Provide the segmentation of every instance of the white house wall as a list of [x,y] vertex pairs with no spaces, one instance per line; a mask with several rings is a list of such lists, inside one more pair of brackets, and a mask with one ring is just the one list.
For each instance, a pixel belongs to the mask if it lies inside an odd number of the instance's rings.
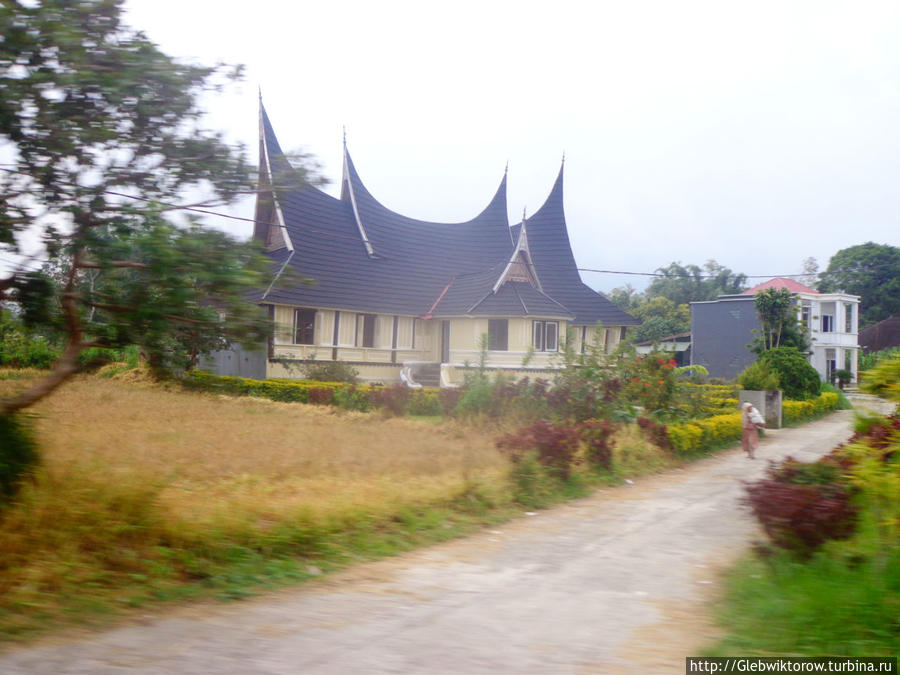
[[[857,377],[859,297],[845,294],[810,294],[802,293],[798,295],[801,302],[800,316],[802,320],[802,303],[809,303],[810,310],[809,319],[806,325],[811,341],[811,351],[810,362],[824,380],[830,380],[831,370],[829,355],[833,349],[835,369],[843,369],[849,364],[855,382]],[[833,317],[832,330],[826,332],[823,320],[824,315]],[[848,307],[852,307],[848,332],[847,317]]]

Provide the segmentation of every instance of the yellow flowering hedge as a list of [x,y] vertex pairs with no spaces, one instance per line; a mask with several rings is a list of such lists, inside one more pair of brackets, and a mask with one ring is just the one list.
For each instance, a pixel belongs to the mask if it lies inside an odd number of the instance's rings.
[[733,443],[741,438],[741,413],[728,413],[695,420],[689,422],[672,424],[667,427],[668,435],[674,449],[678,452],[688,454],[712,449]]
[[[735,412],[668,425],[667,432],[673,447],[677,452],[688,454],[711,450],[741,440],[741,413]],[[826,392],[814,399],[806,401],[784,400],[782,408],[783,424],[790,424],[815,419],[838,408],[839,397],[837,393]]]
[[681,383],[681,403],[678,407],[690,416],[697,418],[725,414],[734,410],[738,405],[736,385],[720,385]]
[[256,380],[245,378],[216,375],[202,371],[190,371],[184,374],[183,383],[189,388],[235,395],[257,396],[278,401],[329,404],[333,402],[334,392],[349,387],[346,383],[278,379]]
[[782,423],[788,425],[815,419],[837,408],[839,400],[838,394],[831,392],[826,392],[813,399],[804,401],[792,400],[785,400],[782,404]]

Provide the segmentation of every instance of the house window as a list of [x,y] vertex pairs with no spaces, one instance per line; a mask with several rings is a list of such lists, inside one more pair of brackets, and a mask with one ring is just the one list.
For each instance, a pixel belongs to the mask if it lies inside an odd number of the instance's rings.
[[376,316],[375,314],[357,314],[357,321],[355,346],[359,347],[368,348],[374,347]]
[[294,313],[294,326],[293,335],[295,344],[310,345],[315,344],[315,327],[316,309],[296,309]]
[[[275,335],[274,337],[274,331],[269,336],[267,340],[267,358],[274,358],[274,345]],[[264,305],[266,308],[267,315],[270,322],[275,326],[275,307],[272,305]]]
[[830,348],[825,350],[825,358],[826,374],[825,380],[828,382],[833,382],[833,374],[837,367],[836,364],[836,349]]
[[831,315],[823,315],[821,319],[822,321],[822,332],[834,332],[834,317]]
[[847,303],[845,305],[845,333],[853,333],[853,304]]
[[533,346],[536,351],[554,352],[558,350],[558,322],[552,321],[533,321]]
[[809,329],[811,324],[811,306],[809,302],[803,302],[801,310],[801,323],[804,329]]
[[490,319],[488,333],[488,349],[492,351],[508,351],[508,319]]

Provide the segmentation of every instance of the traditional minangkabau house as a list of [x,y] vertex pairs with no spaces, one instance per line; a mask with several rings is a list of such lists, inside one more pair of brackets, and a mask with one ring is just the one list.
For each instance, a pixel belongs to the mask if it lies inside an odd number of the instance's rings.
[[348,361],[366,381],[452,386],[461,382],[466,367],[480,362],[482,341],[487,340],[486,367],[545,377],[561,365],[559,355],[568,336],[576,353],[592,343],[611,351],[625,335],[626,326],[640,323],[582,282],[569,241],[563,207],[563,169],[542,208],[512,227],[508,223],[505,172],[498,189],[482,212],[466,223],[423,222],[394,213],[378,202],[363,185],[344,143],[343,168],[339,199],[309,185],[295,190],[270,189],[291,172],[262,104],[260,108],[260,194],[257,199],[254,237],[261,241],[280,274],[289,269],[312,282],[283,285],[277,280],[256,299],[268,308],[276,326],[262,377],[301,377],[290,365],[307,359]]

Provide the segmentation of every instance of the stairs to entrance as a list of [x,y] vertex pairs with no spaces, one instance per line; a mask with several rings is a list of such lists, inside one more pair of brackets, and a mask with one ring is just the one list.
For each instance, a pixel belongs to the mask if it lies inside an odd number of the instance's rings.
[[409,362],[404,364],[403,372],[405,376],[403,379],[409,387],[440,387],[441,383],[441,364],[430,362]]

